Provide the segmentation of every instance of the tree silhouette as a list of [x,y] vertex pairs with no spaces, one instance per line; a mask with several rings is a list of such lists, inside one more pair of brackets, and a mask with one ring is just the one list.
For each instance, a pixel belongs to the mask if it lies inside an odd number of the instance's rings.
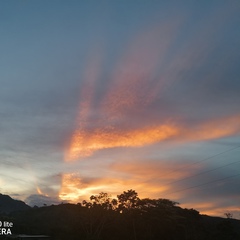
[[128,211],[137,207],[138,205],[139,200],[138,195],[136,191],[131,189],[132,190],[124,191],[122,194],[118,195],[117,194],[118,202],[118,208],[121,212],[126,211]]
[[112,199],[111,197],[112,196],[107,193],[102,192],[97,195],[92,195],[90,198],[91,201],[93,206],[97,206],[97,205],[102,207],[102,208],[107,210],[114,209],[115,209],[117,205],[117,201],[116,199]]

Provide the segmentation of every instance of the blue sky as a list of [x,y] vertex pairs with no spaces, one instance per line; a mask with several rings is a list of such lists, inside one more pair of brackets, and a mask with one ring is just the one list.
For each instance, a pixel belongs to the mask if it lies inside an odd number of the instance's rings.
[[128,189],[135,189],[141,197],[166,198],[180,202],[181,206],[194,208],[203,213],[222,216],[227,211],[232,212],[235,218],[239,218],[240,186],[239,170],[240,142],[240,114],[239,107],[240,73],[239,66],[240,58],[239,1],[109,1],[1,1],[0,6],[0,120],[0,192],[25,201],[30,204],[55,203],[65,201],[78,202],[102,191],[110,193],[114,196]]

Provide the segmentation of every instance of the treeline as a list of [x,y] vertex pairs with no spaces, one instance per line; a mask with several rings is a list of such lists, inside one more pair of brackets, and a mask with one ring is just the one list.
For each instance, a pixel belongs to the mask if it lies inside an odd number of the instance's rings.
[[237,225],[239,221],[231,219],[212,218],[200,215],[199,212],[193,209],[184,209],[178,206],[178,203],[167,199],[152,199],[148,198],[140,199],[136,191],[132,190],[128,190],[117,196],[117,199],[112,199],[106,192],[91,196],[88,201],[84,200],[82,203],[74,204],[61,204],[38,208],[36,207],[25,211],[12,213],[7,216],[14,224],[13,233],[38,234],[46,234],[51,236],[53,240],[204,240],[234,240],[240,239],[240,235],[237,231]]

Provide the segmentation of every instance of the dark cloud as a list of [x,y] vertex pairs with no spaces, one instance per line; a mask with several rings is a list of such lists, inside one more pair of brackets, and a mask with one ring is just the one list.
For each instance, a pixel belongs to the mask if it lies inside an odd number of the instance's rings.
[[46,205],[50,206],[48,205],[57,205],[63,202],[63,201],[61,200],[57,197],[50,197],[38,194],[34,194],[32,195],[31,195],[25,199],[25,201],[28,205],[34,207],[32,206],[36,206],[41,207]]

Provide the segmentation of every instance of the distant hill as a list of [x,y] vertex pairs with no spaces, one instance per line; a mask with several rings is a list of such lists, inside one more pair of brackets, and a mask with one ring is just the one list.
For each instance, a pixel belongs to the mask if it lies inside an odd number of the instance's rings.
[[29,209],[32,207],[30,207],[22,201],[18,200],[15,200],[10,197],[11,196],[0,194],[0,213],[10,213],[16,211],[20,211]]

